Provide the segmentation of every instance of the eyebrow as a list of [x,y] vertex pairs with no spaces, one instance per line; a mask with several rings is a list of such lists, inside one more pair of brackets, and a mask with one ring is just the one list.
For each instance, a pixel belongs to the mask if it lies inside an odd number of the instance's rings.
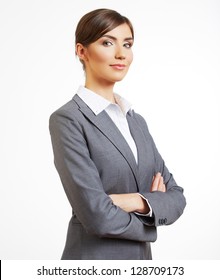
[[[113,36],[105,34],[106,35],[101,36],[104,37],[106,37],[113,40],[117,41],[117,38]],[[132,37],[128,37],[123,39],[125,40],[123,41],[134,41],[134,38]]]

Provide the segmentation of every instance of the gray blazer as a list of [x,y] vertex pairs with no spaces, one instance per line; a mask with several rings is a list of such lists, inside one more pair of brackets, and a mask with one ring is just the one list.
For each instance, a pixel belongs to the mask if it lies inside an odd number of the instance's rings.
[[[52,114],[50,118],[50,130],[54,155],[55,165],[60,176],[65,191],[72,208],[72,217],[69,224],[65,248],[61,259],[151,259],[151,251],[150,242],[154,242],[157,238],[157,226],[173,224],[181,215],[186,204],[182,188],[177,185],[173,177],[169,172],[156,148],[145,121],[141,116],[132,111],[127,114],[127,118],[130,130],[136,144],[138,152],[138,163],[137,165],[132,152],[119,130],[104,110],[96,116],[76,94],[73,99]],[[153,217],[149,218],[126,212],[114,205],[108,195],[119,193],[132,193],[139,192],[147,198],[153,210]],[[161,172],[168,192],[150,192],[153,174]]]

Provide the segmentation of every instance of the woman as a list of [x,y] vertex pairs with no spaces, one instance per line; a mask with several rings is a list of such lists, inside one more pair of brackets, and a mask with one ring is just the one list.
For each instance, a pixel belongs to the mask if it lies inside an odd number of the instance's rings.
[[79,22],[76,31],[75,49],[85,72],[85,85],[80,87],[73,99],[52,114],[50,118],[50,130],[56,167],[60,176],[64,188],[72,208],[72,216],[69,224],[66,243],[63,254],[61,259],[152,259],[150,242],[154,242],[157,237],[157,226],[172,224],[180,217],[185,207],[185,199],[183,195],[183,189],[177,185],[157,150],[144,119],[132,110],[130,105],[125,99],[114,93],[114,84],[123,79],[127,72],[132,61],[132,47],[134,39],[134,31],[131,23],[127,18],[112,10],[106,9],[97,9],[83,16]]

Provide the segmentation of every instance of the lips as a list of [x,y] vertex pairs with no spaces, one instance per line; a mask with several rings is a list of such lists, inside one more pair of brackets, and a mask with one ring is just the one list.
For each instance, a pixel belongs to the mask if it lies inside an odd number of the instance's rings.
[[111,64],[110,66],[115,69],[119,70],[123,70],[126,66],[127,65],[121,64]]

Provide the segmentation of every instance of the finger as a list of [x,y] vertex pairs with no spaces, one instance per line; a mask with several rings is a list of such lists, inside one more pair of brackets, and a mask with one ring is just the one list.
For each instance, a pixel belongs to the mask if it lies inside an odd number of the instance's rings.
[[166,190],[163,178],[161,175],[158,188],[158,191],[165,192]]
[[156,191],[157,191],[158,183],[159,181],[157,176],[155,175],[153,178],[151,188],[151,192]]
[[152,193],[153,191],[157,191],[158,189],[160,179],[161,175],[160,173],[157,173],[156,176],[154,176],[151,188]]

